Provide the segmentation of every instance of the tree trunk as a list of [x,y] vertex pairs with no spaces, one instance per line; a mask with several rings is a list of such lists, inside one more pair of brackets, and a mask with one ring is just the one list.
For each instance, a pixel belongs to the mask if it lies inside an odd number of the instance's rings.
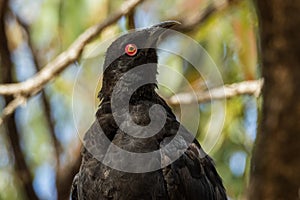
[[293,199],[300,199],[300,96],[300,1],[267,0],[257,0],[258,14],[260,18],[263,75],[265,82],[263,93],[263,118],[261,122],[255,148],[253,153],[249,191],[248,195],[249,199],[258,199],[269,200],[282,199],[286,200]]

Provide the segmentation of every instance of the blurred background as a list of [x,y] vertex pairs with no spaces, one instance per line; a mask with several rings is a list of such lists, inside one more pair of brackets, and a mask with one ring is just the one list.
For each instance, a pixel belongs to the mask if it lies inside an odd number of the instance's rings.
[[[73,89],[79,69],[85,69],[83,81],[78,84],[83,88],[76,99],[76,105],[82,108],[81,115],[85,116],[84,112],[85,106],[92,106],[96,109],[98,103],[96,99],[97,91],[101,85],[97,83],[91,88],[85,85],[84,80],[88,82],[96,69],[103,67],[97,61],[103,61],[105,54],[105,48],[96,55],[90,55],[89,50],[96,48],[98,44],[110,37],[134,28],[146,27],[165,20],[175,19],[182,22],[183,26],[179,30],[199,43],[208,53],[216,65],[225,84],[229,84],[259,79],[260,75],[260,69],[257,63],[258,38],[257,33],[258,25],[256,12],[252,1],[248,0],[239,1],[185,0],[149,0],[141,3],[131,12],[103,31],[91,42],[87,45],[80,59],[72,64],[45,87],[43,91],[28,100],[25,106],[18,108],[13,116],[14,120],[9,128],[0,125],[0,199],[26,199],[34,197],[41,199],[68,199],[70,186],[80,164],[80,154],[81,142],[78,134],[83,134],[86,128],[74,123],[73,112]],[[2,7],[2,26],[4,23],[11,64],[11,82],[19,82],[28,79],[59,54],[68,48],[71,43],[87,28],[102,21],[115,12],[125,2],[120,0],[111,1],[107,0],[9,0],[5,8]],[[238,95],[226,101],[226,114],[222,133],[209,153],[215,160],[218,172],[222,177],[230,199],[244,199],[249,180],[250,161],[253,144],[256,138],[257,122],[259,118],[261,100],[253,95]],[[160,61],[184,75],[189,81],[195,91],[204,91],[207,85],[192,66],[182,60],[167,54],[160,54]],[[201,118],[197,138],[205,148],[203,143],[211,114],[212,101],[199,103],[199,111]],[[177,90],[173,92],[189,92],[182,84],[181,80],[172,78],[168,73],[161,71],[160,79],[172,80]],[[173,94],[161,87],[159,93],[167,99]],[[0,109],[4,109],[6,100],[2,95],[0,101]],[[175,105],[171,105],[178,116],[181,110]],[[183,48],[179,42],[175,47]],[[204,57],[203,68],[207,62]]]

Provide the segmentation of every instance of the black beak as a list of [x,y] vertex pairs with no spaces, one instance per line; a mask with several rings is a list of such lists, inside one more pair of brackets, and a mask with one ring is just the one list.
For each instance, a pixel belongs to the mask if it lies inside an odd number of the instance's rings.
[[176,21],[166,21],[162,22],[158,24],[152,26],[151,28],[159,27],[160,28],[171,29],[171,28],[181,24],[180,22]]
[[171,29],[176,26],[181,24],[180,22],[176,21],[165,21],[158,24],[154,25],[150,27],[150,34],[147,44],[148,42],[148,46],[154,48],[159,44],[163,36],[163,35],[167,35],[164,33],[168,32],[169,29]]

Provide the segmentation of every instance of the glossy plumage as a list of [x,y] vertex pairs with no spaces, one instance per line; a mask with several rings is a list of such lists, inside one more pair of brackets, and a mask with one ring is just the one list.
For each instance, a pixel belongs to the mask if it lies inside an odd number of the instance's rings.
[[[157,57],[156,50],[153,46],[158,40],[162,32],[158,27],[169,28],[177,23],[174,22],[165,22],[158,25],[121,36],[108,48],[104,66],[103,84],[99,96],[101,103],[97,112],[95,121],[84,137],[84,147],[82,151],[82,162],[80,170],[74,179],[71,194],[71,199],[111,199],[115,200],[154,199],[187,200],[192,199],[215,200],[223,200],[227,199],[224,187],[211,158],[205,154],[197,140],[188,143],[188,139],[192,136],[177,120],[171,109],[161,97],[155,92],[156,86]],[[157,115],[155,119],[166,117],[166,121],[162,129],[156,134],[148,138],[138,138],[127,134],[119,128],[114,119],[111,100],[113,91],[118,94],[117,98],[121,101],[127,96],[129,84],[147,79],[148,83],[134,91],[129,102],[130,116],[125,117],[121,125],[123,127],[130,127],[129,119],[141,126],[146,126],[150,123],[149,110],[153,105],[161,105],[166,112],[166,116]],[[169,152],[160,151],[160,155],[152,157],[147,160],[147,166],[161,165],[171,160],[173,155],[179,155],[175,162],[154,171],[139,173],[133,173],[117,170],[101,163],[105,159],[111,160],[120,165],[126,163],[126,158],[120,156],[118,152],[112,151],[109,155],[105,155],[110,146],[102,137],[107,137],[113,144],[127,151],[138,153],[144,153],[158,150],[168,144],[172,139],[176,140]],[[142,70],[131,74],[125,81],[125,85],[117,87],[117,83],[125,73],[134,68],[145,64],[149,65]],[[137,55],[131,56],[124,54],[124,47],[128,44],[135,44],[139,49]],[[125,167],[134,169],[138,163],[133,162],[127,163]],[[181,137],[174,137],[180,129]],[[137,134],[143,134],[141,130],[137,130]],[[125,107],[121,114],[126,113]]]

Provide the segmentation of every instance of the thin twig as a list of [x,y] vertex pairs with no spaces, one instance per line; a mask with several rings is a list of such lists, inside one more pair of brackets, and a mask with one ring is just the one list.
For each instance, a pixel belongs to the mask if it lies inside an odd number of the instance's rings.
[[10,102],[9,103],[3,110],[0,118],[0,125],[2,125],[2,124],[6,118],[12,114],[15,110],[18,107],[25,104],[27,99],[27,98],[23,96],[19,96],[15,98]]
[[173,106],[177,106],[181,104],[190,104],[195,102],[196,101],[199,103],[203,103],[208,102],[214,100],[226,99],[234,97],[240,95],[253,95],[257,97],[260,95],[262,88],[263,84],[263,80],[261,79],[262,80],[246,81],[229,85],[225,85],[221,87],[211,89],[207,91],[200,92],[193,93],[183,93],[177,94],[169,98],[168,103]]

